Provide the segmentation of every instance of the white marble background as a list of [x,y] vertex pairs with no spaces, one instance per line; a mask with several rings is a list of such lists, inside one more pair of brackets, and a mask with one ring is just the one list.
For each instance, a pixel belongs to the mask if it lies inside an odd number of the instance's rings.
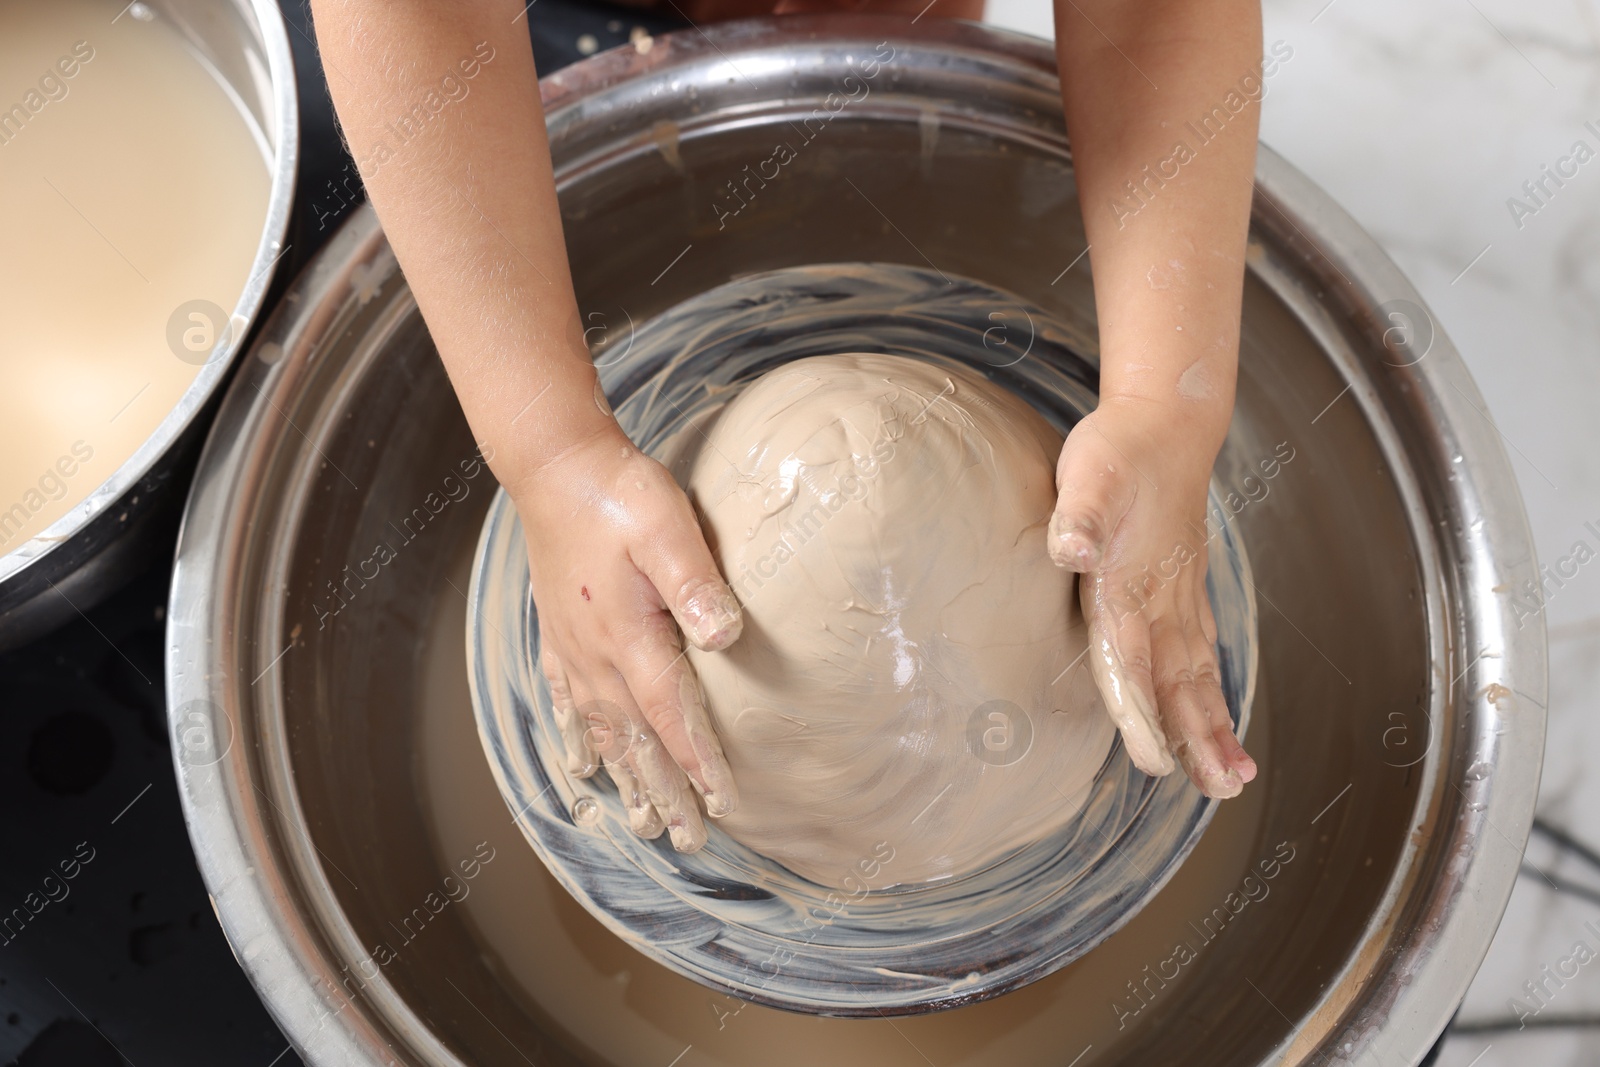
[[[1295,55],[1269,83],[1261,137],[1330,192],[1380,243],[1413,281],[1472,369],[1517,469],[1541,561],[1552,564],[1581,540],[1600,548],[1586,521],[1600,525],[1600,0],[1408,0],[1265,0],[1265,41],[1287,41]],[[1600,954],[1600,870],[1537,835],[1526,857],[1569,890],[1560,893],[1540,874],[1525,874],[1448,1042],[1440,1067],[1593,1067],[1600,1057],[1600,955],[1582,967],[1572,955],[1578,940]],[[1538,812],[1543,819],[1600,849],[1600,776],[1590,771],[1600,752],[1600,719],[1591,713],[1600,680],[1600,565],[1584,567],[1546,603],[1551,655],[1549,740]],[[1596,154],[1518,226],[1506,202],[1581,141]],[[1048,0],[989,0],[989,21],[1044,36],[1052,35]],[[1535,1008],[1522,984],[1543,979],[1550,994],[1536,1022],[1563,1024],[1515,1029],[1512,996]],[[1559,987],[1541,971],[1564,960],[1578,973]]]

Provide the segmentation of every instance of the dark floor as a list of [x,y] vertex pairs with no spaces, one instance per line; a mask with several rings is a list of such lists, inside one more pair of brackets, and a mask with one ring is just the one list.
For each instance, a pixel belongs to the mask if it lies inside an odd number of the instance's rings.
[[[163,616],[168,567],[157,565],[106,604],[35,645],[0,658],[5,714],[0,716],[0,816],[6,861],[0,872],[0,904],[8,918],[0,935],[0,1000],[8,1022],[0,1037],[0,1058],[23,1064],[160,1064],[272,1063],[288,1046],[235,963],[210,908],[184,828],[173,771],[162,688]],[[290,1051],[278,1063],[299,1063]]]

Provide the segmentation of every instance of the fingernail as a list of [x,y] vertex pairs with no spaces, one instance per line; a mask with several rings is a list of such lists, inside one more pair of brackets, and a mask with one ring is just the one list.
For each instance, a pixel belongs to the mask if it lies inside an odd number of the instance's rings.
[[691,853],[700,850],[707,841],[703,830],[697,833],[695,828],[686,821],[674,821],[668,828],[670,838],[675,850],[684,853]]
[[1052,559],[1057,565],[1082,573],[1086,573],[1095,569],[1101,561],[1102,549],[1087,526],[1077,522],[1066,523],[1059,514],[1053,514],[1049,526],[1048,549]]
[[557,716],[565,750],[565,766],[568,774],[574,778],[583,779],[593,776],[599,769],[598,757],[587,742],[582,722],[575,713],[562,713],[558,711]]
[[642,838],[653,839],[662,833],[664,826],[655,809],[649,803],[640,789],[636,778],[626,765],[602,760],[604,766],[617,787],[628,816],[629,826],[633,833]]
[[681,614],[690,624],[690,639],[699,648],[709,651],[717,651],[732,643],[742,633],[742,618],[739,605],[728,588],[719,581],[702,580],[685,589],[681,599]]
[[1238,795],[1243,789],[1243,778],[1228,764],[1231,757],[1219,753],[1220,758],[1214,758],[1211,754],[1204,752],[1190,740],[1183,740],[1176,748],[1176,755],[1185,772],[1204,795],[1213,798],[1224,799]]
[[720,750],[713,740],[703,737],[696,731],[689,736],[700,762],[700,777],[691,776],[697,789],[705,799],[708,813],[719,818],[731,813],[738,805],[738,794],[730,767]]
[[644,800],[641,795],[635,794],[633,801],[628,803],[627,807],[630,829],[638,836],[645,839],[655,839],[664,831],[665,825],[654,807]]
[[680,697],[684,710],[685,731],[698,763],[698,775],[690,774],[691,783],[705,800],[707,812],[711,817],[722,818],[737,808],[738,795],[729,764],[719,742],[711,728],[698,683],[692,672],[685,671],[680,684]]
[[1214,784],[1212,795],[1218,798],[1225,799],[1235,797],[1242,792],[1244,782],[1238,773],[1230,768],[1223,774],[1213,779]]
[[654,808],[647,805],[640,808],[629,808],[629,821],[631,830],[638,836],[645,839],[654,839],[660,836],[665,827]]

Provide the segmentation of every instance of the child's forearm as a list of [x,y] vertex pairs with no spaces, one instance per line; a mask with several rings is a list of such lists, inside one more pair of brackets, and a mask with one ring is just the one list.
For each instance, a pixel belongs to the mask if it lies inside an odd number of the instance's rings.
[[514,494],[551,457],[616,425],[595,402],[595,375],[579,324],[567,260],[534,64],[517,0],[448,3],[435,0],[313,0],[317,36],[341,126],[477,438],[491,447],[495,472]]
[[1207,467],[1226,432],[1235,385],[1244,250],[1249,219],[1261,91],[1260,0],[1056,0],[1057,44],[1065,108],[1094,276],[1102,358],[1101,399],[1160,406],[1176,416],[1175,430],[1209,449]]

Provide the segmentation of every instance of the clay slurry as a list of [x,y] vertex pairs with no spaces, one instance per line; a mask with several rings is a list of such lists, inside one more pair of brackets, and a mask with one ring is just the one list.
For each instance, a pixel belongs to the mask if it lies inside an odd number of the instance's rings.
[[[7,208],[0,272],[0,370],[7,387],[0,395],[0,553],[16,550],[87,497],[137,451],[192,383],[226,321],[189,317],[195,307],[214,308],[219,319],[234,307],[248,279],[267,213],[271,177],[256,130],[162,14],[128,9],[112,0],[54,0],[0,7],[0,108],[0,200]],[[180,337],[188,347],[175,350],[168,336]]]

